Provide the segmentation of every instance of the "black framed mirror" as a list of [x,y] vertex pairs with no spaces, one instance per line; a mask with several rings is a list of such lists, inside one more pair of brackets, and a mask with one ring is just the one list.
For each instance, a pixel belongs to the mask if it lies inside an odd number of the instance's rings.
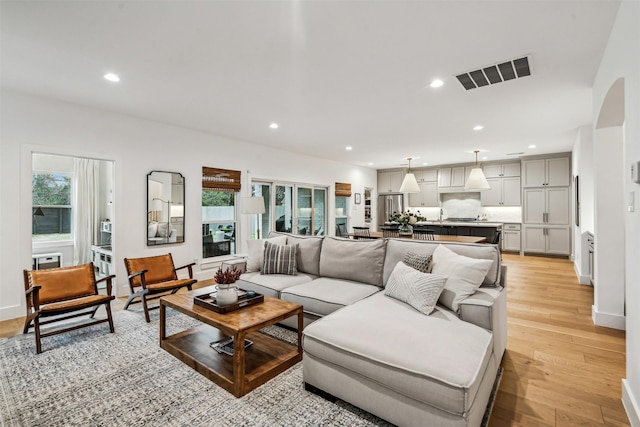
[[185,187],[183,174],[175,172],[153,171],[147,175],[147,245],[151,246],[180,243],[184,243],[185,207]]

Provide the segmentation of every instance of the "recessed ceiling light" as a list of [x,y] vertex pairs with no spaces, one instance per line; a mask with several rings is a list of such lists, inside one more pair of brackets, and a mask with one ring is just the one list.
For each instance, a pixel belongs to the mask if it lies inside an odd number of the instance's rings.
[[529,145],[528,147],[529,149],[533,149],[536,148],[536,145]]
[[280,126],[276,123],[271,123],[269,126],[269,128],[274,129],[278,129],[279,127]]
[[423,165],[426,166],[428,165],[428,162],[424,162]]
[[482,160],[488,160],[488,157],[484,156],[483,158],[482,156]]
[[437,88],[443,86],[444,82],[442,80],[438,79],[434,79],[430,84],[430,87],[435,88]]
[[119,76],[113,73],[108,73],[104,75],[104,77],[105,79],[112,82],[119,82],[120,80]]
[[350,146],[346,146],[345,149],[348,151],[350,151],[354,148]]
[[369,162],[368,165],[371,166],[373,165],[373,162]]
[[475,131],[479,131],[483,129],[484,127],[481,125],[477,125],[473,127],[474,132]]

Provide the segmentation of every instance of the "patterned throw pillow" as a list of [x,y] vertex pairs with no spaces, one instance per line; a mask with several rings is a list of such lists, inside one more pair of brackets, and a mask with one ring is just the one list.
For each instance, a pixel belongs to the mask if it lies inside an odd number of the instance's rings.
[[433,274],[423,273],[407,265],[402,262],[398,262],[391,274],[385,288],[385,295],[389,296],[410,305],[423,314],[428,315],[432,313],[445,284],[446,277]]
[[265,244],[263,265],[260,273],[264,275],[271,274],[276,274],[297,275],[297,268],[296,259],[298,247],[298,244],[292,245],[279,245],[267,241]]
[[405,264],[421,272],[425,273],[429,273],[431,268],[432,255],[421,255],[411,252],[407,252],[403,260]]

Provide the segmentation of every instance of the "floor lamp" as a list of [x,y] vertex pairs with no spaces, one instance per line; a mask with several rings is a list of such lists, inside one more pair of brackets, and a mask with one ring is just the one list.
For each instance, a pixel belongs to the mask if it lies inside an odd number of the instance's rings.
[[257,222],[257,234],[256,232],[257,239],[260,239],[260,221],[258,215],[265,213],[264,197],[260,196],[254,196],[250,197],[242,197],[242,214],[256,214]]

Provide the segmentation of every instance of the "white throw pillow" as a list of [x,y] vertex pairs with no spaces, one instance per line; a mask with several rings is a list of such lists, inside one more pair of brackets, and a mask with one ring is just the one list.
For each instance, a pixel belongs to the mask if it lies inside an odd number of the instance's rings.
[[389,296],[406,303],[410,305],[423,314],[428,315],[432,313],[445,284],[446,277],[438,275],[421,272],[407,265],[403,262],[398,262],[391,274],[387,282],[385,289],[385,295]]
[[154,221],[152,221],[148,223],[148,238],[152,238],[156,236],[158,227],[158,223]]
[[266,239],[253,239],[247,240],[247,251],[248,257],[246,267],[246,273],[261,271],[264,261],[264,250],[265,242],[268,241],[275,244],[284,245],[287,243],[287,236],[279,236]]
[[472,258],[457,254],[440,244],[434,251],[432,259],[432,273],[447,277],[444,287],[439,299],[439,303],[448,308],[456,312],[458,311],[460,302],[469,296],[475,293],[482,283],[492,265],[493,261],[489,260]]

